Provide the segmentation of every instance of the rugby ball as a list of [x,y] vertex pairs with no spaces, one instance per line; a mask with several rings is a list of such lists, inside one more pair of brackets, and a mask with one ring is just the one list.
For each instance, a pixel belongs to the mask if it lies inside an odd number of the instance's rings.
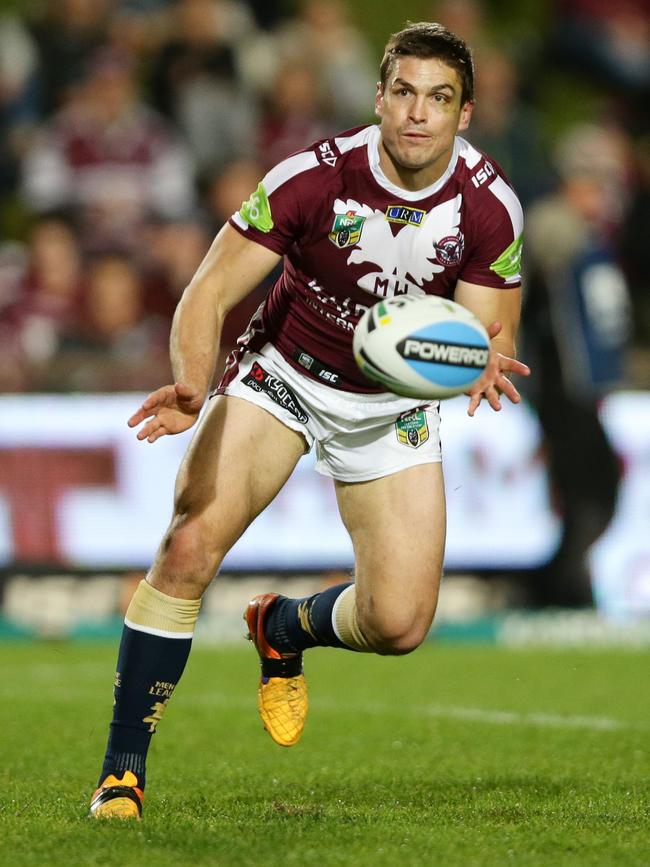
[[356,362],[366,376],[388,390],[403,396],[432,399],[445,399],[465,392],[481,375],[489,359],[489,339],[485,328],[475,315],[458,303],[440,297],[428,295],[416,296],[405,295],[393,297],[375,304],[363,314],[356,327],[353,339],[353,349]]

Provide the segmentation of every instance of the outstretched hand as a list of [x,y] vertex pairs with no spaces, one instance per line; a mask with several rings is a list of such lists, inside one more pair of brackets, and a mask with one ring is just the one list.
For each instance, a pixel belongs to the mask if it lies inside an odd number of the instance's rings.
[[204,400],[203,395],[185,384],[178,383],[164,386],[149,394],[140,407],[128,420],[128,425],[132,428],[149,419],[137,435],[138,440],[146,440],[151,444],[164,435],[178,434],[190,428],[197,420]]
[[[483,399],[487,400],[490,407],[497,412],[501,409],[500,395],[504,395],[513,403],[519,403],[521,399],[520,394],[507,376],[513,373],[525,376],[530,375],[530,368],[525,364],[491,349],[489,360],[484,372],[474,385],[466,393],[470,398],[467,413],[472,417]],[[487,329],[488,335],[491,340],[499,334],[502,326],[500,322],[495,321]]]

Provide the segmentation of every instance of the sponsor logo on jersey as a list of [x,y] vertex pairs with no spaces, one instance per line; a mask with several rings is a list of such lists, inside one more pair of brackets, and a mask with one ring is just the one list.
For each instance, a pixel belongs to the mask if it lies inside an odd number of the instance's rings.
[[463,197],[460,193],[454,197],[435,206],[425,214],[420,222],[416,223],[411,220],[396,232],[386,217],[386,211],[372,208],[353,199],[334,201],[334,212],[338,214],[352,211],[366,218],[361,237],[351,250],[347,260],[347,265],[370,265],[358,279],[357,284],[360,288],[376,296],[387,298],[402,294],[423,295],[426,285],[445,269],[446,265],[441,264],[436,258],[435,247],[439,240],[451,237],[456,237],[460,234],[461,214]]
[[366,218],[363,216],[359,216],[355,210],[349,210],[342,214],[336,214],[333,225],[328,237],[338,248],[343,248],[355,245],[360,240]]
[[399,416],[395,423],[395,428],[398,441],[404,445],[413,448],[417,448],[429,439],[429,431],[427,419],[424,410],[418,409],[403,414]]
[[512,281],[519,276],[523,246],[523,235],[519,235],[490,266],[490,269],[507,281]]
[[260,183],[247,202],[243,202],[239,214],[248,224],[253,226],[264,233],[270,232],[274,225],[271,213],[271,209],[267,194],[262,183]]
[[254,362],[249,372],[242,380],[243,384],[251,388],[258,393],[264,393],[275,403],[289,411],[297,420],[304,424],[308,421],[308,416],[292,391],[283,381],[267,372],[258,362]]
[[426,210],[417,209],[401,205],[391,205],[386,209],[385,216],[386,220],[393,223],[407,225],[412,225],[417,227],[421,226],[426,214]]
[[489,356],[489,349],[467,345],[448,343],[440,343],[436,341],[412,338],[408,337],[396,344],[398,352],[403,358],[439,364],[455,365],[473,368],[482,369],[486,366]]
[[294,359],[303,367],[321,380],[331,385],[337,385],[341,375],[327,368],[317,359],[300,349],[296,348],[293,355]]
[[490,161],[486,161],[484,164],[471,178],[473,184],[477,189],[484,183],[488,181],[491,177],[495,176],[496,172]]
[[464,235],[459,231],[457,235],[452,235],[446,236],[435,243],[434,248],[436,252],[436,259],[441,265],[448,266],[458,264],[462,256],[464,248]]

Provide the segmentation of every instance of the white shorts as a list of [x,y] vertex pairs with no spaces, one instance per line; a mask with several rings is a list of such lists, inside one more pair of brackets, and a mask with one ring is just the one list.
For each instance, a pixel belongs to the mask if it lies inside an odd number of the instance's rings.
[[415,399],[393,396],[389,394],[362,394],[338,390],[306,377],[291,367],[271,344],[266,344],[259,354],[248,352],[242,357],[236,377],[225,387],[223,393],[244,399],[266,410],[289,428],[302,434],[309,450],[316,443],[316,470],[322,474],[342,481],[357,482],[379,478],[412,466],[441,461],[438,402],[418,403]]

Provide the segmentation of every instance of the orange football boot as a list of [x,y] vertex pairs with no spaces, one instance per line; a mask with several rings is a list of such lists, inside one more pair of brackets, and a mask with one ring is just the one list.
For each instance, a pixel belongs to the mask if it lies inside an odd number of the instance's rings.
[[96,818],[117,819],[125,820],[130,819],[141,820],[144,791],[138,787],[137,777],[130,771],[125,771],[121,779],[109,774],[94,793],[91,800],[89,816]]
[[277,744],[288,747],[297,743],[302,733],[308,709],[307,683],[302,668],[302,653],[283,654],[270,645],[264,634],[264,622],[271,608],[278,598],[278,594],[268,593],[252,597],[243,615],[248,627],[248,639],[252,641],[259,655],[262,671],[258,688],[257,705],[264,727]]

